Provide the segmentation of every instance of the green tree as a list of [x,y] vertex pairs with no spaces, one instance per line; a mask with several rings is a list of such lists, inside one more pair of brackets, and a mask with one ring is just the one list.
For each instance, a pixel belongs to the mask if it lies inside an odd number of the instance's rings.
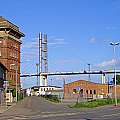
[[16,97],[16,90],[15,87],[12,91],[13,97]]
[[[120,75],[116,75],[116,84],[120,85]],[[115,83],[115,76],[113,79],[113,83]]]

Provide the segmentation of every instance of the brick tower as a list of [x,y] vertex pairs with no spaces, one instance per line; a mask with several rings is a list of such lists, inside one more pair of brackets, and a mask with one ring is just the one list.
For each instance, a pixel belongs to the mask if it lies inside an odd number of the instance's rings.
[[[4,18],[0,16],[0,65],[4,66],[5,68],[4,78],[8,81],[9,85],[9,88],[15,88],[16,84],[16,77],[17,79],[17,85],[19,89],[20,87],[20,48],[21,42],[20,38],[25,36],[24,35],[23,33],[19,31],[19,27],[18,27],[9,21]],[[1,69],[0,71],[1,73]]]

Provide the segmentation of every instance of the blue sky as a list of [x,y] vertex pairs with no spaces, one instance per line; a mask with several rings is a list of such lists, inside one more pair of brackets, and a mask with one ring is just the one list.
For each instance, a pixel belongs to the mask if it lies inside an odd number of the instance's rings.
[[[23,43],[21,47],[21,74],[28,73],[36,73],[36,63],[38,63],[38,53],[37,47],[38,45],[37,40],[39,32],[47,33],[48,37],[48,59],[49,71],[79,71],[84,69],[88,70],[88,63],[91,63],[91,70],[97,70],[112,69],[114,63],[113,56],[113,48],[108,44],[112,41],[116,42],[120,41],[120,0],[16,0],[5,0],[1,1],[0,14],[4,17],[20,27],[20,29],[26,36],[22,39]],[[36,78],[27,78],[23,80],[23,86],[28,87],[36,84]],[[79,76],[73,77],[69,76],[69,77],[64,76],[65,80],[69,82],[75,79],[87,79],[89,76]],[[63,77],[57,76],[58,77],[49,78],[49,82],[52,78],[54,84],[62,84]],[[120,49],[118,46],[116,49],[116,56],[118,60],[117,62],[117,66],[119,69],[119,61],[120,55],[119,51]],[[93,77],[92,81],[99,81],[101,77]]]

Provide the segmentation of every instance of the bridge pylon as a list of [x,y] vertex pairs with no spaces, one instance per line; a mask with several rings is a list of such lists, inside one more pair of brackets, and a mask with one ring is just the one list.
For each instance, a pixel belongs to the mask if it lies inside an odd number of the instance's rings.
[[40,73],[40,86],[47,86],[47,75],[41,75]]
[[44,86],[42,85],[47,86],[47,75],[46,75],[41,74],[45,72],[46,74],[48,71],[48,58],[47,54],[48,56],[47,52],[48,54],[47,43],[47,35],[48,34],[44,33],[44,38],[41,32],[39,35],[39,69],[40,77],[39,78],[40,82],[40,86]]

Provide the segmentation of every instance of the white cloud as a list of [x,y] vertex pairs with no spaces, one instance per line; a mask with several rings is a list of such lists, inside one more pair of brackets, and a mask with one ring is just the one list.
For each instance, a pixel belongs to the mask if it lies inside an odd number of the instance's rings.
[[94,66],[99,67],[105,67],[112,66],[116,64],[116,65],[120,65],[120,60],[117,60],[117,61],[114,59],[108,61],[104,61],[101,63]]
[[30,48],[34,49],[38,47],[38,45],[37,41],[30,41],[32,42],[28,42],[22,45],[22,49],[27,48],[28,49],[32,49]]
[[61,60],[57,61],[57,64],[64,64],[62,65],[67,64],[80,64],[82,62],[80,60],[70,59],[72,60],[65,59],[63,60]]
[[93,44],[97,42],[95,41],[97,41],[95,37],[91,37],[89,40],[90,43]]
[[118,28],[114,26],[108,26],[104,28],[107,30],[116,30]]
[[63,45],[68,43],[66,42],[65,41],[63,38],[52,38],[54,39],[50,39],[48,42],[48,45],[53,45],[51,46],[58,45]]
[[[67,44],[67,42],[64,42],[66,41],[62,38],[57,38],[53,37],[55,38],[51,37],[53,38],[48,39],[48,46],[52,46],[61,45]],[[33,41],[27,42],[23,44],[22,45],[22,49],[38,49],[39,47],[39,41],[37,39],[39,38],[36,38],[36,41]]]

